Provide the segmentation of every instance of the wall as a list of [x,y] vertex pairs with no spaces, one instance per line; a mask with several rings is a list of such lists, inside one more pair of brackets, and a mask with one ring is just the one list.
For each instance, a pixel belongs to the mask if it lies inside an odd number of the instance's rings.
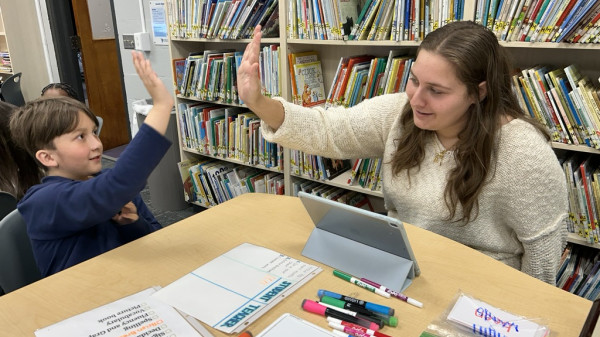
[[[132,107],[132,102],[143,99],[150,98],[143,85],[136,73],[131,60],[131,49],[124,49],[123,44],[123,35],[146,31],[152,35],[152,31],[149,0],[143,0],[135,1],[130,0],[126,1],[113,1],[116,25],[115,29],[118,34],[119,43],[122,66],[129,118],[132,132],[132,137],[137,132],[138,128],[135,114]],[[151,42],[151,50],[144,53],[151,63],[153,68],[159,77],[163,80],[166,85],[168,90],[173,91],[172,78],[172,71],[170,62],[169,49],[168,45],[156,45]]]

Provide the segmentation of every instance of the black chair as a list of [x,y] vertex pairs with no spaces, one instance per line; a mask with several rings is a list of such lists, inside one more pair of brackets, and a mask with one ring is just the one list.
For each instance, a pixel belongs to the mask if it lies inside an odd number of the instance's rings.
[[21,89],[20,81],[22,73],[18,73],[13,75],[4,81],[0,87],[0,93],[3,101],[10,103],[16,106],[24,106],[25,102]]
[[1,191],[0,192],[0,220],[1,220],[7,215],[11,212],[16,209],[17,203],[17,201],[15,197],[11,194],[7,192]]
[[16,209],[0,220],[0,264],[2,268],[0,271],[0,287],[6,293],[10,292],[34,282],[42,278],[34,257],[32,247],[27,232],[25,223],[19,211]]

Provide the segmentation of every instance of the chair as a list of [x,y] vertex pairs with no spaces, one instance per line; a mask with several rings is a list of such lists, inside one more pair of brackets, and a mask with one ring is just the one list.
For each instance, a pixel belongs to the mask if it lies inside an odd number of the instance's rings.
[[103,118],[99,116],[96,116],[97,121],[98,119],[98,125],[97,134],[99,137],[103,124]]
[[0,87],[0,93],[4,101],[12,104],[18,106],[24,106],[25,102],[21,89],[20,82],[22,73],[18,73],[13,75],[4,81]]
[[0,264],[2,267],[0,270],[0,287],[7,293],[27,285],[41,279],[41,274],[35,261],[31,244],[26,229],[26,224],[18,210],[15,209],[0,221]]
[[11,194],[7,192],[1,191],[0,192],[0,220],[2,219],[11,212],[16,209],[17,203],[17,201],[15,197]]

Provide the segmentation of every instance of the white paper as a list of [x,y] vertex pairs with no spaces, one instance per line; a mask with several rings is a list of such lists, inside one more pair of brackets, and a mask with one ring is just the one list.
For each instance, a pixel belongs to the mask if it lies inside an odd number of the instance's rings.
[[84,336],[94,337],[98,336],[107,337],[138,336],[150,337],[169,336],[203,336],[190,325],[186,319],[179,314],[176,310],[151,296],[157,290],[150,288],[97,308],[83,313],[36,331],[35,336],[40,337],[77,337]]
[[333,333],[308,321],[302,319],[289,313],[285,313],[270,325],[258,334],[256,337],[327,337],[338,336]]
[[166,22],[165,3],[164,1],[149,1],[150,8],[151,20],[153,36],[153,41],[155,45],[168,45],[167,26]]
[[548,329],[531,321],[494,307],[486,303],[461,294],[449,314],[447,318],[451,321],[472,332],[477,335],[485,336],[528,337],[539,337],[547,335]]
[[321,268],[300,261],[266,248],[245,243],[216,258],[158,291],[153,296],[212,327],[227,333],[240,332],[247,324],[253,321],[281,300],[320,272]]

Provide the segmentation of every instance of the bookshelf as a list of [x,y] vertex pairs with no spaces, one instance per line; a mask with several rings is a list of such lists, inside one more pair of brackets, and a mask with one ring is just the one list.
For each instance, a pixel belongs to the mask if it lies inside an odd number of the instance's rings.
[[[418,41],[407,40],[401,41],[329,40],[292,38],[288,33],[289,22],[288,7],[291,3],[287,0],[280,0],[278,9],[279,17],[279,37],[262,38],[262,46],[279,45],[279,79],[281,96],[288,100],[292,100],[292,95],[287,54],[308,51],[318,52],[322,67],[326,93],[333,80],[339,60],[344,56],[367,54],[386,58],[391,49],[405,55],[414,55],[419,45]],[[505,41],[499,41],[509,52],[516,67],[525,68],[540,64],[547,64],[556,67],[563,67],[575,63],[580,71],[591,79],[597,86],[597,80],[600,75],[600,67],[596,66],[600,48],[599,44]],[[329,181],[322,181],[295,174],[290,170],[290,149],[283,149],[282,167],[274,169],[258,165],[250,165],[234,159],[219,158],[185,147],[181,147],[181,159],[186,160],[204,157],[282,174],[286,195],[294,195],[294,181],[316,181],[324,185],[365,194],[376,206],[379,211],[383,211],[383,196],[381,192],[346,184],[351,173],[347,172]],[[250,39],[213,39],[174,36],[170,34],[170,53],[173,60],[187,57],[189,53],[203,50],[229,48],[242,52]],[[557,153],[579,153],[583,155],[598,156],[600,151],[583,145],[570,145],[559,143],[552,143]],[[462,8],[464,20],[476,20],[479,1],[473,0],[465,0]],[[191,103],[202,100],[186,98],[178,94],[177,103]],[[172,11],[177,0],[167,1],[167,11]],[[582,241],[572,235],[568,240],[578,244]],[[181,119],[178,118],[178,129],[181,134]],[[223,106],[240,106],[235,104],[223,104]],[[600,247],[596,244],[588,244],[595,248]],[[177,115],[181,116],[180,110]],[[174,29],[171,24],[170,29]]]
[[0,8],[0,75],[4,78],[8,78],[13,74],[13,70],[11,62],[10,52],[9,50],[6,32],[4,26],[3,14]]

